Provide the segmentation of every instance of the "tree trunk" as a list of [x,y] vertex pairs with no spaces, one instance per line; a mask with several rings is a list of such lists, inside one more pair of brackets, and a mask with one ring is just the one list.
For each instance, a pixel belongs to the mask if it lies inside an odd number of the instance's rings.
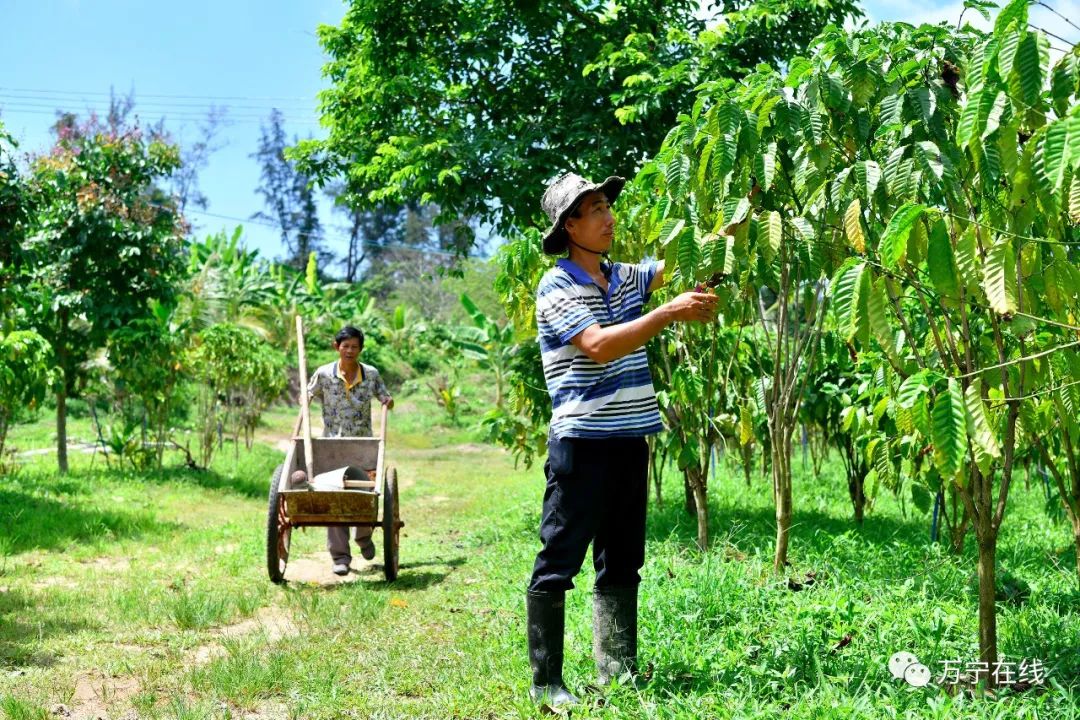
[[753,458],[752,445],[748,444],[741,446],[742,463],[746,486],[747,488],[751,487],[751,478],[753,467]]
[[[950,538],[950,548],[953,554],[959,555],[963,553],[965,538],[967,534],[970,517],[966,506],[962,505],[958,508],[958,491],[954,485],[949,483],[949,492],[952,503],[952,513],[947,513],[947,508],[943,507],[942,517],[947,519]],[[960,514],[959,520],[955,518]]]
[[[992,669],[997,661],[995,587],[996,532],[988,531],[987,536],[979,539],[978,573],[979,587],[979,639],[980,661],[988,663],[988,667]],[[993,674],[988,673],[986,680],[988,688],[994,686]]]
[[697,544],[700,550],[705,551],[708,546],[709,533],[708,526],[708,510],[706,496],[705,476],[696,471],[687,471],[688,481],[692,489],[692,496],[696,510],[697,524]]
[[1080,515],[1074,515],[1072,524],[1074,533],[1074,541],[1077,563],[1077,579],[1080,584]]
[[61,379],[61,386],[57,393],[56,422],[57,437],[58,467],[60,473],[65,475],[68,471],[67,445],[66,426],[66,402],[67,396],[65,384],[67,383]]
[[687,471],[683,471],[684,483],[685,507],[686,514],[695,515],[697,510],[694,492]]
[[774,570],[779,574],[788,563],[787,558],[792,512],[792,490],[790,464],[790,440],[785,438],[776,438],[773,445],[772,468],[777,525]]
[[68,338],[68,310],[65,308],[60,310],[60,330],[58,334],[56,343],[58,364],[60,372],[60,383],[57,395],[56,421],[57,435],[58,467],[60,474],[66,474],[68,470],[66,420],[66,405],[68,381],[68,357],[66,345]]
[[855,522],[860,526],[863,524],[865,508],[864,480],[865,476],[859,468],[853,467],[849,474],[848,483],[849,495],[853,506]]

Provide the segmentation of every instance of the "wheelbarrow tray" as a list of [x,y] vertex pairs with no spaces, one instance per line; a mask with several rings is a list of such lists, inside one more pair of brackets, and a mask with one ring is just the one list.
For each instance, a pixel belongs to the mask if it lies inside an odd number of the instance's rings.
[[280,480],[279,493],[283,500],[289,524],[294,527],[317,526],[376,526],[380,523],[378,511],[382,489],[384,448],[383,441],[376,437],[347,438],[312,438],[313,471],[315,475],[349,465],[376,472],[370,488],[360,489],[326,490],[288,489],[289,479],[294,471],[306,468],[303,438],[296,438],[287,452]]

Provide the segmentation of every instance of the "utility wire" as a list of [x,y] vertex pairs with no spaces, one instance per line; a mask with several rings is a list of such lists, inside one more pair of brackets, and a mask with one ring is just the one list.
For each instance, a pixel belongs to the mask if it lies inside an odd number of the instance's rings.
[[1071,20],[1060,13],[1057,10],[1041,0],[1036,0],[1033,4],[1041,6],[1045,8],[1063,20],[1074,28],[1080,31],[1080,26],[1079,26]]
[[[10,102],[0,98],[0,109],[7,111],[31,114],[42,114],[49,115],[74,111],[46,103]],[[143,106],[137,106],[131,111],[135,116],[158,115],[182,119],[204,119],[215,108],[207,106],[206,113],[199,113],[191,109],[182,109],[175,112],[170,109],[159,109],[149,108],[143,111]],[[231,120],[265,122],[269,117],[249,113],[234,114],[226,112],[224,118],[225,123]],[[307,124],[319,124],[319,119],[312,117],[306,118],[282,115],[282,120],[290,123]],[[107,107],[87,106],[81,109],[102,116],[107,116],[111,108]],[[222,106],[216,106],[220,110],[229,108]]]
[[[263,102],[271,103],[280,101],[308,103],[312,98],[290,97],[275,97],[229,96],[185,95],[141,93],[135,93],[136,97],[140,97],[164,99],[221,101],[232,100]],[[0,86],[0,91],[10,92],[76,96],[91,95],[110,97],[123,97],[114,92],[61,90],[22,88]]]
[[[57,113],[62,112],[58,109],[53,111],[34,109],[7,108],[0,102],[0,116],[31,115],[56,117]],[[256,126],[265,124],[266,118],[245,117],[241,118],[226,117],[225,122],[233,125]],[[207,115],[160,113],[164,118],[178,121],[191,122],[205,121]],[[319,122],[312,120],[287,120],[293,124],[300,124],[310,126],[318,126]],[[96,113],[102,116],[108,115],[107,111]]]
[[[195,103],[175,103],[156,101],[144,102],[138,99],[133,106],[136,110],[140,108],[162,108],[171,110],[192,111],[208,110],[215,108],[223,108],[231,110],[264,111],[268,113],[276,110],[289,117],[297,117],[289,112],[302,112],[306,115],[303,109],[283,109],[277,106],[240,105]],[[24,105],[30,107],[55,107],[59,104],[71,104],[80,103],[95,107],[109,107],[108,102],[100,99],[62,99],[11,95],[4,93],[0,93],[0,102]],[[315,116],[314,109],[310,109],[310,115]]]

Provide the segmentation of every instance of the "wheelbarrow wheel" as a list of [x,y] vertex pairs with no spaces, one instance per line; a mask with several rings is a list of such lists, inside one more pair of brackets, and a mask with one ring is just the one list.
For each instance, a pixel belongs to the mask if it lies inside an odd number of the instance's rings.
[[383,517],[382,522],[384,538],[384,574],[388,583],[397,579],[399,566],[399,539],[400,517],[398,488],[396,468],[390,466],[385,473],[383,493]]
[[271,581],[279,584],[284,582],[284,574],[288,560],[291,535],[291,529],[285,515],[284,499],[279,494],[280,481],[285,465],[279,465],[275,470],[270,481],[267,523],[267,569]]

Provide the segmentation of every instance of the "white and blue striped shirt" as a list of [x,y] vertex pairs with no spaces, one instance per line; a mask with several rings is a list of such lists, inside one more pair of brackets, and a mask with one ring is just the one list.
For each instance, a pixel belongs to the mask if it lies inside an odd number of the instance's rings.
[[571,343],[571,339],[593,324],[605,327],[634,320],[641,316],[649,286],[657,270],[657,263],[650,262],[637,265],[614,263],[601,266],[608,279],[608,292],[604,292],[580,266],[564,258],[543,276],[538,286],[536,319],[544,372],[553,407],[550,436],[559,439],[567,437],[594,438],[643,436],[663,430],[644,346],[607,364],[598,364]]

